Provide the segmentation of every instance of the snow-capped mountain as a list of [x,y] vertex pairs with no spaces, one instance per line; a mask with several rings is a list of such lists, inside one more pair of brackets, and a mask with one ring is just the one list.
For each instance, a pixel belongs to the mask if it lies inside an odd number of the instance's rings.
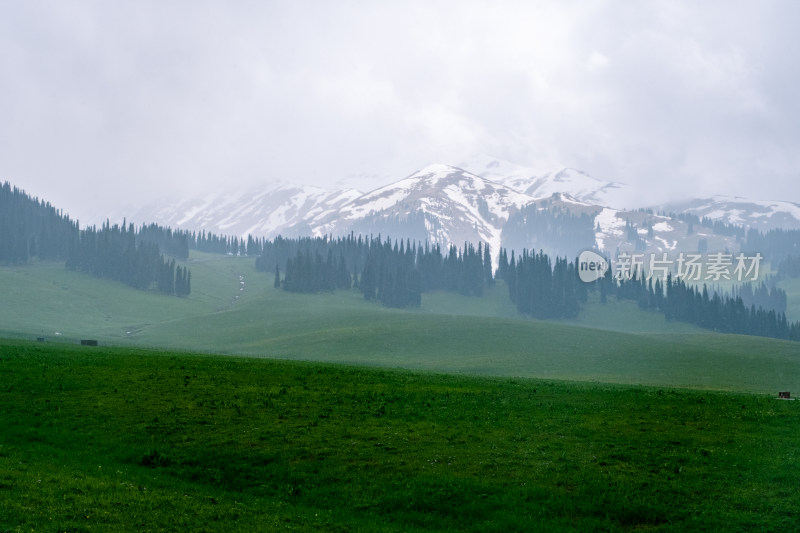
[[784,201],[753,201],[738,197],[724,196],[715,196],[710,198],[696,199],[659,206],[660,211],[679,214],[684,213],[695,215],[701,218],[705,217],[726,223],[766,231],[779,228],[790,229],[800,229],[800,204]]
[[136,211],[128,220],[234,236],[285,237],[358,234],[408,239],[461,247],[465,242],[489,244],[496,260],[500,248],[544,250],[558,256],[570,255],[583,248],[596,248],[613,255],[619,252],[645,252],[670,253],[708,251],[738,251],[742,240],[734,236],[716,234],[712,225],[657,213],[691,214],[738,225],[746,225],[764,230],[774,227],[800,228],[800,205],[784,202],[755,202],[726,197],[698,200],[651,209],[622,210],[618,200],[631,191],[625,185],[598,180],[582,172],[568,169],[536,174],[534,169],[487,157],[477,157],[465,162],[476,171],[442,164],[431,165],[400,180],[364,194],[354,189],[332,190],[284,183],[169,203]]
[[314,235],[343,234],[353,231],[366,234],[371,233],[431,241],[444,245],[467,242],[488,242],[495,253],[499,252],[502,229],[510,213],[530,203],[533,198],[502,185],[452,166],[435,163],[395,183],[379,188],[346,203],[338,209],[306,217],[300,224],[305,225]]
[[693,223],[670,216],[655,214],[650,210],[621,211],[603,207],[594,217],[594,239],[596,248],[612,254],[619,252],[633,253],[638,252],[661,254],[666,253],[672,256],[680,253],[731,252],[739,251],[742,243],[735,235],[715,233],[713,227]]
[[138,223],[147,222],[226,235],[274,237],[278,235],[289,237],[301,236],[344,235],[351,232],[426,241],[443,245],[484,242],[489,244],[495,257],[501,245],[502,229],[510,214],[532,202],[534,198],[505,186],[455,167],[435,163],[399,181],[364,194],[355,190],[331,191],[315,187],[280,184],[220,195],[210,194],[189,200],[140,209],[127,219]]
[[270,185],[254,187],[237,192],[224,194],[210,193],[203,196],[177,202],[146,207],[135,212],[129,219],[138,222],[156,222],[163,225],[198,230],[203,229],[217,234],[243,236],[250,234],[260,236],[270,237],[279,235],[308,217],[319,216],[332,212],[363,194],[355,189],[332,191],[316,187],[278,183]]
[[653,210],[621,210],[580,201],[568,194],[557,193],[548,198],[537,200],[511,215],[503,230],[502,240],[504,248],[518,250],[525,249],[544,250],[552,256],[572,256],[582,250],[591,248],[605,252],[614,258],[618,253],[641,254],[645,255],[666,253],[672,256],[683,253],[738,251],[742,245],[734,234],[719,235],[711,225],[695,224],[676,217],[656,214]]
[[483,155],[476,155],[462,163],[461,167],[473,173],[516,190],[537,199],[548,198],[557,193],[565,193],[582,202],[609,207],[622,208],[630,192],[624,184],[597,179],[582,171],[570,168],[561,168],[555,171],[545,171],[531,167],[521,166],[504,160]]

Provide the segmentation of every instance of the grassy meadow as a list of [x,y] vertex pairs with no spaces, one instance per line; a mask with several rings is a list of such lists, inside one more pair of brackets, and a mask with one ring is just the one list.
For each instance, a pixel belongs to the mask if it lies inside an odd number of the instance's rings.
[[800,403],[762,395],[522,379],[469,377],[316,363],[223,357],[127,348],[98,348],[2,340],[0,354],[0,531],[499,531],[790,531],[798,529],[800,458]]
[[[193,291],[186,299],[135,290],[46,263],[0,267],[0,532],[59,531],[787,531],[799,530],[800,402],[775,400],[778,390],[797,391],[800,380],[800,344],[771,339],[717,334],[640,310],[634,302],[589,302],[577,319],[545,322],[519,316],[500,282],[481,299],[442,293],[424,294],[421,309],[395,310],[366,301],[355,291],[300,296],[272,288],[273,275],[256,272],[251,258],[191,254]],[[101,347],[76,346],[82,337],[100,340]],[[792,310],[800,287],[787,286]]]

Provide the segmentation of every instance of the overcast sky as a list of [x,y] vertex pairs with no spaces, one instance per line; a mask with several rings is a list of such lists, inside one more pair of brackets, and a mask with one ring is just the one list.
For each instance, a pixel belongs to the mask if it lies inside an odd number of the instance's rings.
[[110,207],[190,194],[216,184],[224,190],[277,179],[331,187],[345,183],[367,190],[401,178],[432,162],[455,164],[478,152],[539,168],[576,167],[598,178],[628,183],[642,191],[642,204],[673,197],[725,194],[800,202],[800,1],[555,1],[551,2],[407,1],[79,1],[0,0],[0,177],[71,212],[84,213],[90,200]]

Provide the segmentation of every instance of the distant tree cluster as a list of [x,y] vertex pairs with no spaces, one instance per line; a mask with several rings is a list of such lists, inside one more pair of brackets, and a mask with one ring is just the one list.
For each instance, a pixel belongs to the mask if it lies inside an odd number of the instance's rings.
[[388,239],[382,245],[378,238],[370,243],[366,261],[360,280],[359,289],[367,300],[379,300],[383,305],[390,307],[419,307],[421,303],[421,297],[422,289],[421,276],[416,264],[416,248],[406,247],[401,240],[399,247]]
[[[637,227],[628,220],[626,220],[626,225],[625,229],[626,235],[626,240],[634,245],[635,251],[640,252],[645,251],[647,244],[645,240],[641,238]],[[652,227],[650,227],[648,234],[652,238]]]
[[5,182],[0,187],[0,263],[25,263],[34,258],[46,260],[66,260],[69,245],[79,233],[79,225],[50,204],[31,197],[21,190]]
[[263,253],[265,238],[256,238],[249,234],[246,238],[242,237],[218,235],[204,230],[198,231],[181,230],[165,227],[152,223],[147,225],[142,225],[137,231],[137,239],[157,244],[163,253],[181,259],[187,259],[191,250],[224,255],[247,256],[258,256]]
[[[369,300],[374,300],[391,307],[412,307],[420,305],[422,292],[445,291],[476,297],[482,296],[485,288],[495,282],[490,246],[480,243],[476,246],[466,242],[461,249],[451,245],[445,255],[438,244],[386,240],[351,235],[341,238],[328,237],[293,239],[277,238],[264,244],[264,251],[257,261],[258,270],[275,272],[275,286],[294,292],[318,292],[355,287]],[[512,251],[510,261],[505,249],[501,249],[497,276],[505,279],[509,287],[509,295],[521,312],[537,318],[560,318],[577,316],[581,302],[586,300],[587,289],[578,279],[575,264],[558,258],[553,266],[548,255],[543,252],[537,254],[525,252],[516,260]],[[280,276],[281,260],[285,260],[284,277]]]
[[310,250],[298,250],[296,256],[287,260],[283,285],[284,289],[291,292],[298,292],[311,293],[323,291],[333,291],[337,289],[350,289],[352,285],[352,280],[341,253],[338,257],[338,261],[334,262],[332,250],[328,250],[327,256],[324,260],[318,251],[314,251],[313,256]]
[[190,249],[202,252],[238,256],[249,256],[258,257],[263,251],[264,243],[266,242],[266,238],[258,238],[248,235],[247,238],[242,237],[218,235],[203,230],[199,232],[186,232],[188,239]]
[[184,258],[188,256],[187,235],[154,225],[144,226],[137,232],[133,225],[111,225],[107,222],[99,229],[92,227],[81,230],[78,224],[48,203],[42,202],[5,182],[0,188],[0,262],[13,263],[25,263],[34,258],[46,260],[65,261],[67,268],[122,282],[139,289],[154,289],[168,294],[187,295],[191,292],[191,275],[187,268],[177,266],[174,259],[168,261],[162,256],[159,244],[164,245],[173,255]]
[[269,272],[274,271],[276,266],[282,267],[284,272],[288,260],[296,257],[299,252],[308,252],[313,256],[318,254],[325,259],[330,251],[336,259],[341,255],[344,258],[347,270],[351,273],[360,272],[364,266],[368,249],[367,240],[361,236],[355,237],[352,233],[346,237],[331,238],[327,236],[321,237],[284,238],[279,236],[271,240],[266,240],[261,243],[261,253],[256,259],[256,267],[258,271]]
[[204,230],[198,231],[192,231],[167,228],[154,224],[147,224],[138,229],[138,238],[157,244],[165,254],[181,259],[188,258],[190,250],[214,254],[257,257],[262,254],[266,238],[257,238],[250,235],[243,237],[219,235]]
[[610,274],[597,282],[602,294],[615,294],[617,298],[638,301],[640,308],[662,311],[668,320],[677,320],[694,324],[700,327],[721,332],[769,337],[800,341],[800,322],[789,323],[784,313],[754,305],[747,306],[740,295],[730,296],[710,291],[706,285],[701,288],[688,284],[680,279],[674,279],[670,274],[663,282],[659,277],[654,281],[641,276],[626,280],[613,280]]
[[595,242],[594,214],[583,213],[576,215],[565,209],[558,207],[548,207],[549,203],[545,201],[524,208],[511,214],[503,229],[503,240],[506,247],[513,250],[532,249],[540,249],[553,256],[568,256],[579,250],[592,247]]
[[777,276],[779,279],[794,278],[800,277],[800,255],[789,255],[782,260],[778,266],[777,271]]
[[549,256],[543,252],[536,253],[524,250],[520,257],[515,260],[513,250],[510,261],[506,262],[507,253],[503,250],[500,256],[498,276],[503,278],[508,286],[510,298],[520,312],[539,319],[560,318],[574,318],[579,314],[581,301],[586,301],[587,293],[586,286],[580,281],[574,262],[568,262],[566,258],[557,258],[554,267]]
[[191,235],[187,232],[178,230],[174,230],[152,223],[153,224],[143,225],[138,229],[137,239],[141,242],[147,242],[156,244],[163,253],[181,259],[188,259],[189,255]]
[[763,281],[755,286],[749,282],[744,283],[738,286],[734,286],[730,293],[731,299],[741,298],[745,306],[749,308],[753,306],[767,310],[773,310],[779,313],[786,313],[788,302],[788,297],[786,291],[778,287],[773,282],[770,286],[766,281]]
[[745,228],[739,225],[725,223],[719,220],[713,220],[707,217],[703,217],[700,221],[700,225],[706,227],[711,228],[714,234],[732,237],[740,239],[745,237]]
[[182,259],[187,259],[190,250],[224,255],[247,256],[258,256],[263,252],[264,238],[256,238],[249,234],[246,238],[242,237],[218,235],[204,230],[199,231],[175,230],[154,224],[150,224],[139,228],[139,238],[157,244],[164,253]]
[[115,280],[141,290],[155,289],[163,293],[185,296],[191,293],[191,273],[185,268],[177,266],[174,259],[168,261],[161,253],[157,244],[144,240],[138,240],[133,224],[120,226],[116,224],[112,226],[107,222],[99,229],[92,227],[82,230],[77,238],[71,244],[66,264],[67,268],[91,274],[98,277]]
[[695,231],[695,226],[701,226],[710,229],[713,234],[734,237],[738,239],[744,238],[746,232],[744,227],[739,225],[726,223],[719,220],[715,220],[708,217],[702,217],[689,213],[679,213],[660,211],[660,215],[680,220],[687,223],[687,233],[692,235]]
[[763,233],[755,229],[750,228],[747,232],[745,240],[742,246],[742,252],[750,254],[760,253],[764,258],[774,265],[778,265],[785,259],[790,256],[800,256],[800,230],[773,229]]
[[467,242],[461,250],[452,245],[445,256],[442,252],[440,246],[387,239],[358,237],[351,235],[335,239],[330,237],[292,239],[278,238],[264,243],[263,252],[256,262],[257,270],[276,272],[277,281],[280,285],[280,265],[285,264],[282,286],[285,290],[297,292],[316,292],[356,286],[366,299],[379,301],[385,305],[395,307],[420,306],[421,293],[439,290],[455,292],[470,296],[481,296],[485,286],[494,282],[490,248],[480,243],[477,248]]

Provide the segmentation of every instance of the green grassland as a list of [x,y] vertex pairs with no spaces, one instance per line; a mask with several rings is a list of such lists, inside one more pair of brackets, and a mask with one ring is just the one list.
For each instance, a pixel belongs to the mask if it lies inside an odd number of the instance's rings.
[[194,290],[190,298],[179,298],[136,290],[119,283],[94,277],[65,269],[63,263],[37,262],[28,265],[0,267],[0,288],[2,292],[2,305],[0,309],[0,332],[8,334],[19,333],[53,338],[61,337],[72,339],[91,337],[111,341],[122,339],[153,324],[160,324],[179,318],[214,313],[230,307],[238,293],[240,268],[246,266],[255,271],[243,258],[208,255],[201,255],[186,263],[191,268]]
[[800,346],[795,343],[760,338],[718,334],[668,320],[656,312],[641,312],[634,302],[588,303],[577,320],[544,322],[521,317],[509,301],[501,282],[480,299],[444,293],[424,294],[421,309],[396,311],[365,300],[354,290],[314,295],[290,294],[272,287],[273,276],[255,271],[253,259],[195,254],[188,263],[193,273],[193,292],[189,298],[176,298],[133,290],[120,284],[68,271],[60,265],[43,263],[0,269],[0,282],[5,298],[0,309],[0,335],[72,341],[82,338],[97,338],[104,344],[148,347],[401,368],[486,376],[509,376],[771,393],[795,389],[800,379]]
[[[717,334],[640,311],[634,302],[599,303],[594,296],[575,320],[543,322],[519,316],[500,282],[480,299],[445,293],[424,294],[420,309],[395,310],[365,300],[355,291],[300,296],[272,288],[273,275],[256,272],[252,259],[192,253],[192,293],[187,299],[143,292],[46,263],[0,267],[0,336],[48,341],[0,340],[0,531],[293,531],[685,531],[797,531],[800,402],[775,400],[777,390],[795,390],[800,382],[800,344],[771,339]],[[81,337],[101,340],[100,348],[75,346]],[[787,287],[792,310],[800,286]]]
[[796,531],[800,525],[797,480],[800,475],[800,402],[778,401],[773,396],[506,378],[483,378],[300,362],[18,341],[0,342],[0,531],[483,531]]

